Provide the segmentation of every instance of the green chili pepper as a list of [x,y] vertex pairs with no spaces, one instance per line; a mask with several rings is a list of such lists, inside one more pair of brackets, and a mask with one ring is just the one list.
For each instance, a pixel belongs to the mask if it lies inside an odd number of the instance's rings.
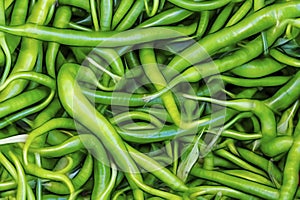
[[129,10],[132,5],[135,2],[132,0],[129,0],[125,1],[120,1],[120,2],[113,16],[112,23],[112,25],[111,26],[113,30],[119,23]]
[[[46,66],[48,74],[52,77],[55,77],[56,73],[55,64],[56,58],[59,48],[60,45],[57,43],[49,43],[47,48],[46,55]],[[62,6],[57,9],[53,23],[53,26],[59,28],[66,28],[71,18],[72,13],[70,8],[66,6]]]
[[[20,55],[19,55],[16,63],[13,68],[11,74],[22,71],[30,71],[34,66],[35,62],[37,58],[39,41],[26,38],[27,39],[23,39],[21,44],[22,48]],[[27,20],[27,23],[31,23],[37,25],[42,24],[45,22],[48,12],[50,8],[54,2],[54,0],[49,0],[45,1],[40,1],[34,5],[33,10]],[[3,101],[20,93],[25,87],[27,82],[24,80],[17,80],[12,83],[4,90],[1,93],[0,101]]]
[[230,71],[236,75],[244,77],[255,78],[262,77],[276,72],[284,68],[285,66],[268,57],[260,59],[256,59],[238,67],[237,67]]
[[271,187],[267,186],[257,183],[249,181],[229,175],[226,174],[221,172],[216,171],[212,171],[199,168],[193,168],[191,172],[191,174],[200,178],[203,178],[217,182],[232,188],[235,189],[240,190],[245,192],[262,198],[269,199],[278,199],[279,197],[279,192],[275,189]]
[[278,199],[290,199],[294,198],[298,185],[299,181],[299,155],[298,157],[299,151],[299,144],[300,146],[299,140],[299,136],[298,136],[296,137],[295,137],[293,145],[292,145],[290,150],[288,153],[285,167],[284,168],[282,185],[280,189],[280,195]]
[[0,3],[0,189],[0,199],[80,199],[183,199],[296,199],[300,197],[299,182],[299,87],[300,1],[228,0],[195,1],[161,0],[88,0],[84,1],[76,0],[5,0]]
[[[0,26],[0,30],[14,35],[28,37],[41,40],[55,42],[62,44],[68,45],[81,46],[88,46],[111,47],[130,46],[135,44],[139,44],[149,42],[167,39],[183,37],[186,34],[180,35],[181,32],[185,33],[186,28],[182,27],[163,27],[165,28],[159,27],[143,28],[136,30],[133,29],[131,30],[120,32],[116,31],[108,32],[90,32],[65,29],[64,30],[50,27],[28,24],[17,26],[12,27],[6,26]],[[148,36],[150,37],[144,37],[145,33],[146,34],[150,32],[155,33]]]
[[[208,35],[197,43],[193,44],[178,56],[174,57],[168,65],[173,70],[177,72],[181,72],[187,67],[194,64],[202,61],[210,56],[223,47],[230,45],[250,36],[260,32],[266,30],[274,25],[279,21],[291,18],[295,18],[300,15],[298,2],[289,2],[281,4],[277,4],[258,11],[244,19],[238,23],[230,27],[221,30],[213,34]],[[213,40],[214,45],[210,45]],[[221,1],[224,3],[227,1]]]
[[[77,66],[73,64],[64,64],[60,70],[58,77],[59,85],[63,87],[58,87],[59,96],[63,106],[71,116],[78,120],[83,124],[88,125],[89,129],[95,134],[114,157],[119,167],[125,171],[128,178],[133,178],[134,183],[132,183],[132,187],[137,191],[136,195],[140,196],[141,195],[135,185],[137,183],[134,181],[141,181],[141,176],[135,172],[139,171],[136,166],[129,154],[123,142],[112,125],[108,122],[106,118],[96,111],[95,110],[87,99],[84,97],[79,88],[74,77],[75,77],[79,70]],[[76,101],[70,102],[67,98],[71,96],[75,97]],[[86,112],[85,116],[81,115]],[[88,110],[91,113],[87,113]]]

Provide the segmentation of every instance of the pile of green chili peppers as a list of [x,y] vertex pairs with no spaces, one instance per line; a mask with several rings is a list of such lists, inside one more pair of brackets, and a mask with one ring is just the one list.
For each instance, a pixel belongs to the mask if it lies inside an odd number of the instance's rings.
[[96,200],[105,199],[120,200],[167,199],[176,200],[272,199],[288,200],[300,199],[299,171],[300,167],[300,0],[93,0],[2,0],[0,7],[0,200],[16,199],[21,200]]

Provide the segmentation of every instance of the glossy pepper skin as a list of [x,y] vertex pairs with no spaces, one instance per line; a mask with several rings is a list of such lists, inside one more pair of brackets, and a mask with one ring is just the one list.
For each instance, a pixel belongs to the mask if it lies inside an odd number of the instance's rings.
[[5,0],[0,3],[0,196],[4,199],[66,199],[70,200],[91,199],[127,199],[144,200],[169,199],[176,200],[199,199],[279,199],[286,200],[299,199],[300,127],[300,110],[299,34],[300,1],[226,0],[195,1],[163,0],[125,0],[121,1],[105,0]]
[[[65,109],[74,119],[78,121],[96,135],[103,144],[107,150],[115,159],[118,165],[129,177],[132,176],[141,181],[142,181],[141,175],[137,173],[139,170],[133,160],[129,154],[127,149],[123,141],[109,121],[92,106],[88,100],[82,93],[76,79],[77,74],[80,69],[80,66],[71,63],[67,63],[61,67],[57,78],[58,84],[58,94],[62,104]],[[72,101],[69,97],[73,97]]]

